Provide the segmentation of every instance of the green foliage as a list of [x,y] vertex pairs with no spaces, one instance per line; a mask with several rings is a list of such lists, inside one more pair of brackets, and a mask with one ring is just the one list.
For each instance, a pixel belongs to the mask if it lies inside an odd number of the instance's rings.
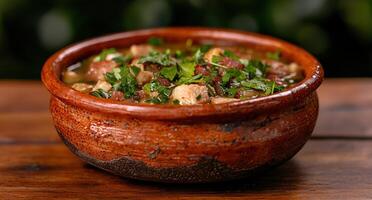
[[[123,66],[119,68],[114,68],[112,72],[109,72],[105,74],[105,78],[107,82],[108,82],[112,85],[114,90],[123,92],[125,98],[130,98],[134,96],[137,88],[137,83],[135,77],[131,72],[131,71],[130,67],[126,66]],[[136,68],[131,68],[133,69],[135,69]]]
[[279,61],[280,59],[281,53],[280,51],[276,51],[274,52],[268,52],[266,53],[266,57],[269,59]]
[[163,44],[164,42],[164,40],[162,38],[152,37],[148,39],[147,43],[153,46],[159,46]]
[[173,67],[163,67],[160,72],[160,74],[166,78],[171,81],[173,81],[176,76],[178,71],[177,72],[177,67],[175,66],[171,66]]
[[107,92],[102,89],[97,89],[99,90],[96,90],[90,93],[92,95],[100,98],[104,98],[107,99],[111,97],[111,94]]
[[241,85],[247,89],[252,89],[262,91],[267,95],[273,94],[274,92],[283,90],[284,89],[283,86],[279,86],[273,81],[271,81],[267,79],[258,78],[254,78],[254,79],[241,82]]
[[117,50],[114,48],[108,48],[110,49],[105,49],[101,51],[99,55],[96,57],[97,61],[104,61],[109,54],[117,53]]
[[146,63],[146,62],[158,64],[164,66],[171,66],[176,65],[176,64],[175,60],[171,59],[169,52],[159,53],[161,52],[156,51],[152,51],[146,56],[141,57],[139,61],[140,64]]
[[[171,89],[167,87],[161,85],[156,81],[152,81],[149,83],[145,84],[143,88],[144,90],[147,94],[152,96],[152,97],[144,101],[148,103],[159,104],[163,104],[168,102],[169,101],[169,97],[171,93]],[[153,91],[154,92],[158,94],[155,96],[152,95]]]

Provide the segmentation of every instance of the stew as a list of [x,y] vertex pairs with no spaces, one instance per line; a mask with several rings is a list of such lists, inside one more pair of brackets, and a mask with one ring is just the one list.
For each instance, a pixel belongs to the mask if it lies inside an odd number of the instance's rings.
[[188,40],[182,43],[166,43],[162,38],[150,38],[146,44],[139,44],[133,45],[128,48],[118,49],[111,48],[103,50],[99,53],[66,68],[62,74],[62,80],[75,90],[101,98],[140,103],[188,105],[209,103],[216,104],[255,98],[269,95],[284,90],[301,81],[304,77],[303,71],[298,64],[284,60],[281,56],[280,51],[270,52],[260,52],[241,46],[194,44],[192,40]]

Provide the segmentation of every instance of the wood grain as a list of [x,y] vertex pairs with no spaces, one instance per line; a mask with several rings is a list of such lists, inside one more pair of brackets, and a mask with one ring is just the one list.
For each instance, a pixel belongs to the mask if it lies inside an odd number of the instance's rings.
[[14,199],[24,197],[31,199],[45,198],[50,199],[54,198],[59,199],[83,198],[87,199],[116,198],[156,199],[169,198],[195,199],[204,198],[226,198],[251,197],[257,199],[363,199],[372,198],[372,175],[371,171],[372,163],[372,141],[343,141],[315,140],[308,143],[302,151],[289,162],[274,170],[267,172],[261,177],[254,180],[243,180],[226,183],[203,185],[166,185],[126,180],[107,174],[85,164],[72,155],[62,144],[31,145],[4,145],[0,147],[0,199]]
[[364,78],[366,79],[334,79],[326,80],[322,86],[320,87],[318,91],[320,103],[320,112],[316,128],[313,135],[327,137],[331,136],[338,137],[353,137],[372,138],[372,125],[371,121],[372,117],[372,79]]

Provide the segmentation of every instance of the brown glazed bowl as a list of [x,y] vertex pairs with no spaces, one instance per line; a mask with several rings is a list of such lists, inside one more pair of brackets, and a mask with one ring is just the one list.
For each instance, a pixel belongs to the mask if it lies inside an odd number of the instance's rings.
[[[50,109],[57,132],[71,151],[83,160],[97,167],[121,176],[136,179],[160,182],[183,183],[211,182],[228,180],[250,176],[262,170],[279,164],[289,159],[297,153],[309,138],[315,125],[318,113],[318,102],[316,90],[323,80],[323,70],[318,61],[304,50],[286,42],[270,37],[257,34],[231,30],[208,28],[161,28],[120,33],[88,40],[60,50],[47,60],[42,71],[42,80],[51,94]],[[72,90],[60,80],[61,71],[66,67],[105,48],[116,47],[127,47],[131,45],[145,42],[150,37],[161,37],[170,42],[191,39],[197,42],[207,41],[220,44],[225,43],[240,45],[259,50],[268,51],[280,50],[283,58],[299,63],[304,69],[306,78],[293,88],[270,96],[253,99],[214,105],[209,104],[185,106],[169,105],[148,105],[118,102],[113,100],[101,99]]]

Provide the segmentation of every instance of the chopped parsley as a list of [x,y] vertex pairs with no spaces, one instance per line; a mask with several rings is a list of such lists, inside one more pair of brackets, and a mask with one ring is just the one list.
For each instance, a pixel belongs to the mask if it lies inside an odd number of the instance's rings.
[[148,39],[147,42],[149,44],[153,46],[159,46],[163,44],[164,42],[164,40],[162,38],[152,37]]
[[[136,76],[131,73],[131,68],[128,66],[123,66],[119,68],[114,68],[112,72],[105,73],[105,77],[106,81],[112,85],[114,90],[117,91],[121,91],[124,93],[124,97],[128,99],[134,96],[136,91],[137,91],[137,82],[135,77]],[[132,70],[136,68],[132,67]]]
[[177,67],[175,66],[171,66],[173,67],[163,67],[160,72],[161,75],[171,81],[173,81],[177,74]]
[[111,94],[107,92],[102,89],[97,89],[99,90],[92,91],[90,94],[96,97],[108,99],[111,97]]
[[106,60],[106,57],[111,54],[117,53],[117,50],[114,48],[108,48],[110,49],[105,49],[101,51],[101,52],[95,59],[95,61],[102,61]]
[[268,52],[266,53],[266,57],[269,59],[279,61],[280,59],[281,53],[278,49],[278,51],[272,52]]
[[167,66],[176,65],[176,64],[175,60],[171,58],[169,52],[159,53],[161,52],[156,51],[152,51],[146,56],[141,57],[139,61],[140,64],[147,63],[147,62],[150,63],[158,64],[163,66]]

